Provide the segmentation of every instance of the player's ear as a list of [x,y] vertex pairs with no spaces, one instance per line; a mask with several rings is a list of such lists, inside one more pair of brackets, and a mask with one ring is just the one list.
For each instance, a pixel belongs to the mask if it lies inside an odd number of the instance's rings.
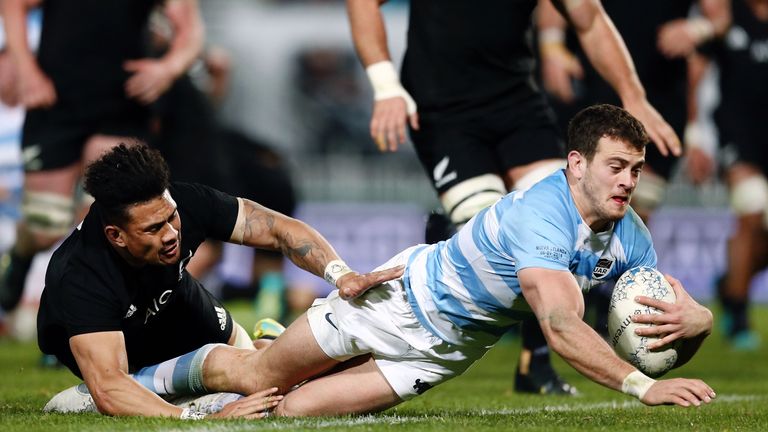
[[108,225],[104,227],[104,232],[109,242],[114,245],[118,247],[125,247],[125,243],[124,239],[123,232],[120,228],[114,225]]
[[567,158],[568,163],[567,168],[573,177],[577,179],[581,179],[586,171],[586,159],[579,151],[573,150],[568,153]]

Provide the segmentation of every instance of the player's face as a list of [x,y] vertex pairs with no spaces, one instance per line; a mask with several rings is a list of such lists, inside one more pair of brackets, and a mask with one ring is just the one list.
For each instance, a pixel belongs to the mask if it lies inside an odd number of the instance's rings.
[[129,222],[125,224],[123,231],[125,247],[136,264],[172,265],[178,262],[180,255],[181,235],[180,231],[181,223],[176,204],[167,190],[162,195],[149,201],[135,205],[128,210],[129,216]]
[[604,136],[598,143],[597,151],[592,161],[587,163],[586,169],[581,184],[582,194],[586,201],[596,222],[612,222],[621,219],[628,210],[632,194],[638,182],[644,163],[645,149],[639,150],[628,144]]

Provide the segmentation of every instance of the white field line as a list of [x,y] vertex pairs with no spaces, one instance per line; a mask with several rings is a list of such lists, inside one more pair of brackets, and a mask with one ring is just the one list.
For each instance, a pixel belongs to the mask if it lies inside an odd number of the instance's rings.
[[[256,424],[244,425],[226,425],[207,422],[205,426],[190,428],[184,428],[183,431],[240,431],[264,429],[279,430],[302,428],[332,428],[384,424],[389,425],[402,424],[439,423],[445,421],[444,417],[438,415],[408,416],[390,415],[385,414],[381,415],[369,415],[351,418],[328,419],[320,420],[308,418],[298,419],[287,423],[264,420],[254,420]],[[635,409],[645,407],[641,402],[633,400],[579,404],[568,404],[492,410],[471,410],[464,413],[471,415],[496,415],[513,416],[546,412],[569,412],[586,411],[611,408],[618,409]],[[762,400],[768,399],[768,395],[723,395],[717,397],[713,403],[733,403]]]

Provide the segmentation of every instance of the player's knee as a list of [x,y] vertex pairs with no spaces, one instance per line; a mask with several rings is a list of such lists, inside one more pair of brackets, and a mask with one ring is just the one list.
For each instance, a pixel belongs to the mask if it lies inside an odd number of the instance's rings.
[[39,236],[57,239],[69,233],[72,228],[75,202],[73,197],[48,192],[26,191],[23,197],[22,214],[25,225],[30,232]]
[[444,193],[440,197],[443,206],[452,222],[457,225],[461,225],[467,222],[470,218],[483,209],[490,206],[506,194],[506,190],[503,180],[495,174],[487,174],[463,181],[452,187]]
[[665,197],[666,186],[667,182],[663,177],[649,173],[644,173],[637,185],[632,195],[632,206],[640,215],[648,215],[657,209],[662,203]]
[[548,160],[539,162],[534,164],[535,166],[529,170],[513,183],[514,190],[526,190],[553,173],[565,167],[567,162],[563,159],[558,159],[554,160]]

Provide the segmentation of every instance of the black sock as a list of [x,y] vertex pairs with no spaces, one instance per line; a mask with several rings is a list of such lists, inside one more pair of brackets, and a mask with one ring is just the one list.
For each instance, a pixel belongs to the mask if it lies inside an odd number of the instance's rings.
[[729,300],[732,317],[732,325],[729,331],[729,336],[734,336],[739,333],[748,330],[749,328],[747,312],[748,308],[748,304],[746,300]]
[[522,345],[524,349],[531,351],[531,357],[529,369],[532,372],[552,370],[549,349],[547,343],[537,319],[536,318],[523,320],[521,324],[521,333]]

